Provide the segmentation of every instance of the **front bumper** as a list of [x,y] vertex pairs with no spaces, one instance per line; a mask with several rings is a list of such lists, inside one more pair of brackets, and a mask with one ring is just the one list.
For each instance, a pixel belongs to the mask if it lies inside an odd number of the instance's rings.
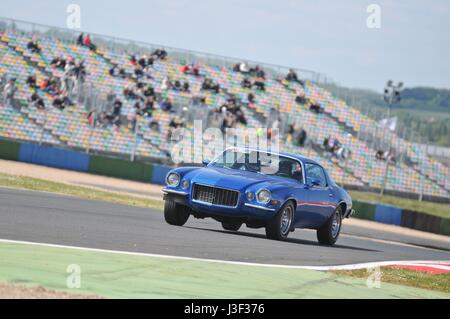
[[263,220],[267,220],[273,217],[277,213],[277,208],[264,206],[253,203],[249,203],[240,198],[237,206],[233,207],[216,205],[208,203],[196,201],[191,199],[188,192],[187,192],[165,188],[163,190],[164,193],[163,200],[170,199],[179,204],[187,206],[193,211],[207,215],[225,216],[230,217],[249,218]]

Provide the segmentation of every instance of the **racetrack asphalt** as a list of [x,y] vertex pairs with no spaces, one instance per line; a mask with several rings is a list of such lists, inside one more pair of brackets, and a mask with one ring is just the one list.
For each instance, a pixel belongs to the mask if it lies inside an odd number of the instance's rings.
[[200,220],[191,218],[184,227],[171,226],[165,223],[161,210],[134,207],[99,201],[85,200],[73,197],[40,192],[0,188],[0,238],[6,239],[105,249],[189,257],[259,263],[308,266],[337,265],[376,261],[405,260],[450,260],[450,247],[446,250],[433,249],[388,241],[375,240],[361,236],[361,230],[350,228],[346,230],[344,221],[343,231],[336,246],[332,247],[321,246],[317,243],[315,231],[297,229],[286,242],[266,240],[263,229],[249,229],[244,227],[238,232],[229,232],[222,229],[220,224],[210,219]]

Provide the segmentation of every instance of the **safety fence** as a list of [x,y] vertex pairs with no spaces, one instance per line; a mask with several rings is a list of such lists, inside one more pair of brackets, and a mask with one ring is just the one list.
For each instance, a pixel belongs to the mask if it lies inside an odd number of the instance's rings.
[[381,223],[395,225],[418,230],[428,232],[450,236],[450,219],[405,209],[400,208],[390,205],[381,204],[357,201],[353,201],[354,208],[357,213],[353,216],[356,218],[374,221]]

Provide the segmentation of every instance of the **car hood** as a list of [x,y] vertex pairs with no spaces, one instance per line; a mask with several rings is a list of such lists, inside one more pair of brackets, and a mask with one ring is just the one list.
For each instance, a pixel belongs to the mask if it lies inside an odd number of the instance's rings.
[[279,186],[292,186],[296,182],[288,179],[276,176],[270,176],[257,173],[239,170],[214,167],[205,167],[189,172],[185,177],[190,179],[194,183],[214,186],[239,190],[242,191],[249,187],[259,183],[262,184],[261,187],[267,187],[268,185]]

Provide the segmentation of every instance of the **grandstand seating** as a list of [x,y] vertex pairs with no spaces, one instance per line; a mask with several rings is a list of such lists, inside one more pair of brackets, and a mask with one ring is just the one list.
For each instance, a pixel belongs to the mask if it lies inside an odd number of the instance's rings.
[[[297,84],[286,83],[268,75],[265,83],[266,91],[253,91],[256,98],[256,107],[254,111],[244,109],[250,127],[258,128],[265,125],[257,118],[267,117],[274,107],[283,115],[307,130],[308,136],[314,145],[321,145],[325,137],[330,135],[338,138],[341,143],[352,151],[351,158],[343,162],[327,156],[311,147],[300,148],[282,140],[282,150],[305,155],[318,160],[330,171],[334,179],[339,183],[379,188],[383,186],[386,164],[375,159],[375,150],[355,135],[362,128],[376,125],[375,121],[331,95],[328,91],[307,80],[304,87]],[[0,106],[0,137],[29,141],[41,141],[48,144],[115,154],[124,154],[164,160],[171,147],[166,140],[171,115],[161,110],[154,111],[152,119],[158,121],[160,130],[149,129],[149,118],[140,118],[139,134],[134,134],[133,130],[125,125],[118,128],[98,126],[92,129],[87,120],[88,111],[79,104],[61,111],[51,106],[53,97],[39,90],[46,105],[46,110],[39,110],[32,107],[23,107],[20,111],[9,107]],[[113,91],[124,103],[122,115],[127,116],[133,111],[133,101],[127,101],[123,95],[123,88],[134,83],[131,78],[111,77],[109,70],[113,63],[122,67],[130,73],[134,70],[126,53],[100,47],[94,51],[54,37],[40,37],[39,42],[42,49],[41,53],[31,53],[25,48],[32,35],[15,31],[6,31],[0,34],[0,77],[5,74],[16,77],[18,89],[16,98],[25,104],[31,93],[25,82],[27,76],[34,73],[39,79],[49,74],[61,77],[61,71],[50,66],[50,61],[56,56],[72,57],[78,60],[84,60],[88,72],[86,82],[103,94]],[[394,145],[402,145],[413,164],[399,163],[389,168],[386,183],[386,189],[448,197],[450,189],[450,169],[426,154],[412,143],[388,131]],[[171,57],[169,51],[169,57],[163,61],[155,61],[151,79],[141,80],[152,85],[157,93],[175,100],[188,101],[201,90],[202,78],[180,72],[183,60]],[[201,73],[219,83],[221,87],[245,101],[250,89],[241,88],[242,75],[224,66],[201,64]],[[191,92],[162,91],[160,87],[162,79],[167,76],[190,83]],[[308,99],[318,103],[324,110],[323,115],[310,112],[307,105],[295,103],[296,91],[303,91]],[[209,110],[224,103],[226,99],[223,93],[218,94],[203,92]]]

